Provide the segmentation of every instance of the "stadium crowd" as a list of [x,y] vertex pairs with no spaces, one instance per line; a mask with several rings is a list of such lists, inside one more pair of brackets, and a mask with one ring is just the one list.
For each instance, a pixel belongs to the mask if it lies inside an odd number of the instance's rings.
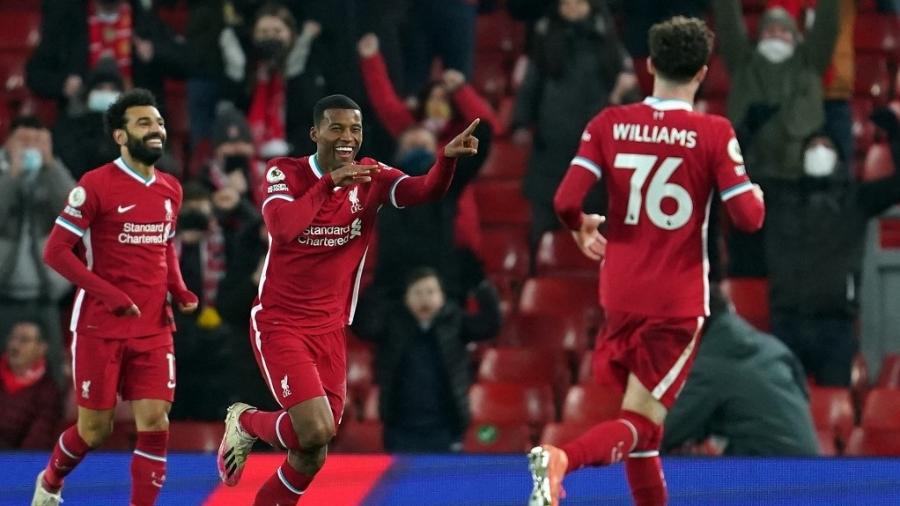
[[[860,321],[871,304],[900,314],[897,298],[861,299],[861,281],[869,248],[899,248],[894,207],[900,200],[900,3],[895,0],[641,0],[338,0],[330,2],[234,0],[23,0],[0,4],[0,316],[0,412],[0,448],[51,448],[56,432],[75,418],[68,346],[73,287],[41,261],[41,251],[69,191],[84,173],[117,157],[117,147],[103,127],[103,113],[123,90],[140,87],[154,91],[169,132],[166,154],[157,166],[179,178],[185,188],[175,240],[185,284],[200,300],[196,314],[176,314],[177,387],[170,449],[211,450],[219,441],[224,410],[239,398],[263,409],[277,408],[252,359],[249,314],[265,262],[268,235],[260,213],[268,158],[310,154],[310,112],[320,97],[341,92],[360,102],[366,119],[363,152],[416,176],[431,168],[441,148],[478,117],[479,155],[460,161],[447,199],[409,210],[384,209],[361,276],[360,308],[348,344],[348,397],[334,451],[521,452],[537,441],[561,443],[618,411],[621,394],[602,380],[603,357],[590,352],[604,314],[597,304],[598,265],[580,255],[553,211],[553,196],[574,154],[586,122],[605,106],[639,101],[650,92],[645,35],[650,24],[675,14],[706,16],[717,35],[717,49],[696,108],[729,117],[739,137],[749,175],[765,189],[767,217],[763,232],[742,234],[712,212],[709,256],[715,306],[692,374],[666,425],[665,451],[710,454],[900,454],[900,342],[875,357],[860,354]],[[127,408],[118,409],[109,448],[130,448],[135,433]],[[602,214],[605,195],[599,185],[585,203]]]

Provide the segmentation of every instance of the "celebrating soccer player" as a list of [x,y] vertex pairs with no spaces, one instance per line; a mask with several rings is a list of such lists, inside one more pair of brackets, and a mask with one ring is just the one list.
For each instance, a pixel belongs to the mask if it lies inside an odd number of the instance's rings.
[[[529,505],[557,505],[563,494],[561,484],[564,475],[587,465],[608,465],[623,460],[635,505],[644,506],[665,505],[667,492],[658,454],[664,417],[676,398],[692,366],[708,305],[707,226],[713,192],[717,187],[734,226],[746,231],[759,230],[765,217],[761,190],[748,179],[734,131],[726,119],[692,111],[696,91],[706,74],[713,36],[702,20],[677,17],[653,26],[649,34],[650,57],[647,68],[654,77],[653,96],[638,104],[607,108],[590,121],[582,135],[580,148],[555,196],[554,206],[562,221],[572,230],[577,244],[586,256],[601,261],[601,300],[606,312],[606,325],[597,341],[595,354],[603,359],[625,393],[618,418],[598,424],[561,449],[547,444],[534,448],[529,455],[534,485]],[[607,216],[585,215],[580,207],[586,193],[603,176],[610,196]],[[597,228],[606,222],[606,238]]]
[[106,122],[122,156],[85,174],[70,194],[44,249],[44,261],[78,287],[69,328],[72,332],[72,372],[78,408],[78,422],[60,435],[46,468],[38,475],[32,506],[58,506],[64,479],[91,449],[99,447],[111,432],[117,395],[132,402],[138,438],[131,465],[132,483],[131,506],[153,506],[165,479],[169,411],[174,397],[175,379],[172,312],[166,296],[170,294],[183,312],[193,311],[197,306],[197,297],[187,289],[182,278],[172,240],[182,196],[181,186],[174,177],[156,170],[153,165],[162,155],[167,133],[152,94],[139,88],[122,94],[106,113]]
[[315,154],[300,158],[276,158],[269,162],[264,183],[266,197],[261,208],[269,235],[269,247],[251,316],[251,341],[261,373],[282,410],[266,413],[239,402],[228,409],[225,435],[219,448],[218,465],[221,481],[231,486],[238,483],[250,449],[257,438],[288,452],[288,457],[256,495],[255,506],[295,505],[324,462],[327,446],[341,420],[346,390],[345,328],[353,318],[364,260],[379,208],[386,204],[400,208],[439,199],[448,190],[455,168],[455,158],[477,154],[478,140],[473,134],[478,118],[445,146],[442,155],[426,175],[411,177],[366,157],[355,161],[363,139],[361,108],[347,96],[333,95],[321,99],[314,107],[310,136],[317,146]]

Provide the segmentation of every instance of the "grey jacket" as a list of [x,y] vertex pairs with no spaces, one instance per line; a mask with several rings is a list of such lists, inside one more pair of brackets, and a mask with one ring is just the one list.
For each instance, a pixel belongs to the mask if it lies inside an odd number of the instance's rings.
[[68,192],[74,187],[74,181],[65,166],[57,160],[44,165],[31,181],[22,176],[12,177],[9,170],[8,154],[0,148],[0,296],[7,296],[11,274],[16,266],[19,244],[22,238],[23,226],[26,216],[31,226],[28,230],[33,236],[31,252],[34,257],[41,279],[41,297],[48,300],[57,300],[66,293],[71,285],[67,281],[43,263],[42,252],[55,220],[65,204]]

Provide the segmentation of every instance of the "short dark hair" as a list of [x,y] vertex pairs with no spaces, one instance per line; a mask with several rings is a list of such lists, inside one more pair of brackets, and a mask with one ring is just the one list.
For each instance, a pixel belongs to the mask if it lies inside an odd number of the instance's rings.
[[22,115],[15,118],[11,121],[9,131],[12,132],[18,128],[44,129],[45,127],[39,118],[33,115]]
[[281,3],[273,1],[268,1],[255,12],[254,25],[263,17],[274,17],[280,19],[295,36],[298,32],[297,27],[297,22],[295,17],[292,13],[290,9]]
[[439,273],[434,268],[426,266],[423,266],[412,269],[405,278],[404,291],[408,290],[412,285],[421,280],[428,278],[434,277],[443,291],[443,285]]
[[649,38],[650,58],[659,75],[665,79],[681,83],[689,81],[708,61],[712,51],[714,35],[702,19],[676,16],[664,21],[653,25],[649,32]]
[[117,100],[110,106],[105,114],[105,122],[108,133],[111,134],[118,129],[124,129],[126,121],[125,114],[128,108],[139,106],[147,106],[158,107],[154,95],[148,90],[140,88],[136,88],[120,94]]
[[324,112],[328,109],[347,109],[356,110],[361,112],[361,107],[353,100],[345,95],[339,94],[335,94],[324,97],[315,103],[313,110],[313,126],[317,127],[324,117]]

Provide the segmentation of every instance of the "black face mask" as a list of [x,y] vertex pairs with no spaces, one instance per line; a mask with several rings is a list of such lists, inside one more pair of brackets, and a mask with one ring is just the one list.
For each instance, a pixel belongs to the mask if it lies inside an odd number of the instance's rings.
[[229,174],[235,171],[240,171],[246,174],[250,165],[250,161],[248,157],[240,155],[229,155],[224,158],[224,173]]
[[397,166],[410,175],[414,176],[426,174],[435,162],[435,153],[424,148],[418,147],[410,150],[400,155],[397,160]]
[[146,142],[153,139],[162,139],[164,144],[166,140],[159,134],[149,134],[143,138],[133,137],[126,132],[127,138],[126,146],[131,156],[136,160],[147,165],[152,165],[161,158],[164,152],[164,148],[152,148],[146,145]]
[[284,43],[277,39],[263,39],[261,40],[257,40],[254,44],[257,57],[261,60],[274,61],[280,61],[285,56],[287,49]]
[[177,229],[182,230],[207,231],[209,228],[209,217],[201,211],[195,210],[187,210],[179,214],[177,225]]

